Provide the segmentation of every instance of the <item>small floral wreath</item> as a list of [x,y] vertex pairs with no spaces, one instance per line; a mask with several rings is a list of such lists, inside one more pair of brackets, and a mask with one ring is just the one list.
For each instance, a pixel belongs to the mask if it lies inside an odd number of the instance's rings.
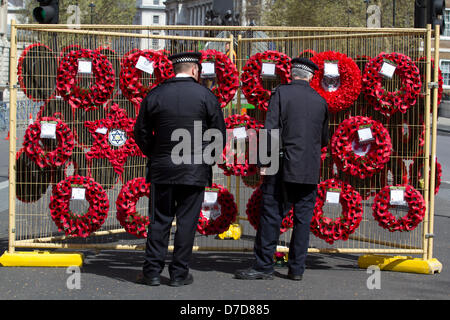
[[134,137],[134,128],[135,120],[128,117],[126,112],[114,103],[110,108],[108,113],[105,119],[101,119],[94,121],[86,121],[85,124],[94,139],[94,143],[86,155],[87,160],[103,158],[108,159],[117,174],[121,175],[123,171],[123,167],[128,156],[138,156],[142,154],[135,142]]
[[[133,49],[123,57],[121,61],[120,86],[122,93],[129,101],[135,104],[140,104],[151,89],[166,80],[174,76],[173,67],[171,62],[166,55],[165,51],[143,50],[137,50]],[[142,57],[153,63],[153,67],[154,71],[152,75],[152,79],[148,86],[141,83],[141,78],[143,71],[135,67],[136,66],[141,56]]]
[[[441,103],[443,95],[443,85],[444,83],[443,78],[442,71],[438,66],[438,103],[437,101],[438,108]],[[426,69],[425,67],[426,57],[420,57],[416,62],[419,68],[422,83],[426,83],[425,74],[426,76]],[[434,70],[435,66],[433,57],[432,59],[431,57],[431,69],[432,75],[434,74]],[[425,99],[425,93],[421,92],[419,96],[419,97],[423,102]],[[430,112],[434,111],[433,110],[432,99],[431,102],[430,108],[431,108]]]
[[[338,240],[348,240],[350,234],[351,234],[358,228],[361,221],[363,213],[362,198],[360,194],[350,185],[342,181],[335,179],[322,181],[318,186],[318,191],[314,210],[314,214],[311,223],[311,232],[316,236],[331,244]],[[323,207],[326,201],[328,191],[339,193],[339,202],[342,207],[342,216],[335,219],[324,217]]]
[[410,185],[397,185],[396,188],[404,188],[404,199],[409,208],[407,215],[397,218],[388,210],[394,206],[390,204],[390,191],[393,186],[386,186],[375,196],[373,206],[372,204],[373,216],[380,226],[392,232],[401,231],[413,231],[424,218],[426,209],[424,200],[420,192],[418,191]]
[[[409,183],[413,185],[419,187],[423,189],[424,187],[424,181],[423,174],[424,161],[417,161],[420,159],[417,159],[411,163],[409,167]],[[437,195],[439,191],[442,179],[442,165],[438,162],[436,157],[435,167],[436,165],[435,180],[435,190],[434,195]],[[431,165],[430,167],[430,176],[431,174]]]
[[311,49],[306,49],[300,52],[298,57],[302,57],[305,58],[310,59],[317,54],[317,52]]
[[[311,61],[317,64],[319,70],[315,73],[310,85],[314,89],[327,101],[330,112],[334,113],[345,110],[352,106],[359,96],[360,94],[362,85],[361,80],[361,71],[355,62],[344,54],[332,51],[328,51],[324,52],[318,53],[311,58]],[[324,89],[321,82],[324,77],[325,69],[325,65],[328,61],[339,64],[338,65],[340,84],[339,88],[334,92],[330,92]]]
[[[370,60],[366,65],[362,81],[364,94],[369,103],[378,111],[388,117],[397,112],[405,113],[411,107],[415,105],[421,89],[422,85],[419,68],[415,64],[410,57],[400,53],[393,53],[389,54],[383,52],[376,57]],[[401,87],[399,90],[392,92],[386,90],[383,86],[382,81],[383,77],[380,72],[385,62],[391,64],[395,64],[395,73],[400,77]]]
[[[96,109],[106,103],[113,93],[115,85],[115,74],[111,62],[108,61],[107,57],[96,50],[84,49],[69,51],[62,59],[58,68],[57,81],[57,88],[58,92],[65,100],[70,102],[74,108],[83,108],[86,110]],[[95,80],[93,85],[88,88],[81,88],[77,80],[79,61],[82,60],[92,61],[92,74]]]
[[244,184],[246,186],[252,189],[255,189],[259,187],[263,182],[263,175],[262,177],[258,171],[255,175],[249,176],[244,176],[242,177],[242,181]]
[[[24,138],[23,144],[25,151],[29,158],[33,160],[40,168],[51,167],[58,167],[63,165],[70,157],[74,148],[74,136],[67,124],[55,117],[43,117],[38,121],[36,121],[27,128]],[[58,145],[56,149],[48,152],[40,143],[41,139],[41,129],[43,124],[48,122],[56,125],[56,129],[55,134]]]
[[269,61],[276,64],[275,69],[275,73],[280,79],[281,84],[289,83],[291,75],[291,58],[285,54],[275,51],[264,51],[266,52],[256,54],[249,58],[242,71],[241,79],[242,85],[242,91],[249,103],[256,106],[263,111],[267,110],[271,94],[271,91],[263,88],[263,81],[261,77],[262,65],[264,61]]
[[[362,179],[372,176],[382,170],[390,158],[392,146],[390,137],[388,132],[381,123],[368,117],[356,116],[345,120],[338,126],[331,140],[331,151],[336,164],[343,172],[354,176],[358,176]],[[358,131],[364,128],[370,128],[373,140],[365,144],[360,144]]]
[[[32,100],[37,102],[42,101],[46,102],[53,98],[55,92],[56,86],[54,79],[57,61],[52,50],[46,45],[39,43],[35,43],[25,48],[18,62],[18,69],[17,73],[20,86],[27,97]],[[34,66],[40,64],[45,64],[48,68],[44,75],[42,71],[37,74],[35,69],[34,71]],[[41,58],[45,61],[37,60]],[[44,50],[48,52],[40,52]]]
[[401,158],[409,159],[418,157],[422,155],[424,151],[426,127],[425,126],[425,122],[422,114],[419,115],[418,120],[415,119],[416,115],[412,113],[401,114],[397,113],[390,117],[389,130],[390,132],[392,145],[394,154],[403,156]]
[[[77,175],[68,177],[56,185],[53,190],[49,205],[51,217],[60,231],[64,231],[66,236],[79,237],[85,238],[99,229],[106,220],[109,208],[109,201],[106,193],[99,183],[95,182],[92,178]],[[73,188],[85,189],[85,198],[89,204],[89,210],[83,215],[78,215],[71,212],[70,207],[70,201],[72,197],[72,192]]]
[[147,228],[150,222],[148,216],[143,216],[136,211],[136,205],[139,199],[144,196],[150,198],[150,184],[145,182],[145,178],[139,177],[140,178],[135,178],[127,182],[121,189],[116,201],[116,205],[117,211],[116,216],[122,227],[124,227],[127,233],[137,236],[139,238],[147,238]]
[[232,100],[236,93],[239,87],[239,74],[235,64],[231,60],[227,55],[221,52],[216,50],[210,49],[211,50],[201,51],[202,55],[201,62],[215,62],[215,70],[218,84],[214,85],[211,90],[217,97],[222,108],[226,107],[227,104]]
[[[259,226],[260,216],[260,212],[262,200],[263,193],[261,189],[257,188],[253,193],[249,199],[246,206],[246,212],[248,220],[255,230],[257,230]],[[285,217],[283,218],[280,229],[280,234],[284,233],[289,229],[293,227],[294,211],[292,206],[291,208]]]
[[[218,165],[224,172],[226,176],[234,175],[237,176],[251,176],[257,174],[257,167],[256,163],[250,163],[249,154],[256,154],[257,150],[250,150],[248,149],[258,147],[253,143],[246,143],[245,154],[238,154],[232,155],[232,153],[236,151],[231,146],[236,140],[233,134],[227,134],[227,142],[222,154],[224,163]],[[255,119],[245,114],[243,115],[234,114],[225,119],[225,122],[227,130],[233,130],[239,127],[245,127],[248,141],[252,141],[253,139],[257,139],[259,130],[263,128],[263,124],[260,123]],[[252,128],[254,130],[247,131]],[[226,161],[231,160],[232,157],[232,161]]]
[[[235,221],[237,214],[237,206],[234,200],[234,196],[224,187],[221,185],[213,183],[211,189],[215,189],[218,193],[217,203],[212,205],[206,205],[202,208],[197,226],[197,230],[200,234],[205,235],[210,235],[219,234],[224,232],[228,230],[229,226]],[[216,218],[211,217],[208,219],[204,214],[206,209],[220,211],[220,215]]]

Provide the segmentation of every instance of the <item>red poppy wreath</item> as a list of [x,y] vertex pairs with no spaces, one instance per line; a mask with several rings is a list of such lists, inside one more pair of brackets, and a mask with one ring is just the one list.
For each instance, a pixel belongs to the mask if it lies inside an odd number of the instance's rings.
[[126,161],[128,156],[142,156],[142,153],[136,144],[134,138],[134,127],[135,121],[127,116],[127,113],[116,104],[113,104],[110,108],[108,113],[105,119],[101,119],[94,121],[86,121],[85,124],[94,139],[93,145],[86,154],[86,159],[88,160],[104,158],[108,159],[117,174],[121,175],[124,169],[123,167]]
[[[80,176],[71,176],[60,182],[53,188],[53,192],[50,200],[49,207],[52,219],[60,231],[64,231],[67,236],[78,237],[86,237],[99,229],[106,220],[109,208],[109,201],[106,193],[99,183],[95,182],[92,178]],[[85,214],[79,215],[72,212],[70,208],[70,199],[85,200],[89,203],[89,209]]]
[[127,233],[137,236],[139,238],[147,238],[147,228],[150,222],[148,216],[143,216],[136,211],[136,205],[139,199],[145,195],[148,199],[150,196],[150,184],[145,182],[145,178],[139,177],[131,180],[124,184],[117,198],[116,203],[117,212],[116,216],[119,222],[125,229]]
[[[124,56],[121,61],[120,86],[122,93],[129,101],[135,104],[140,104],[151,89],[155,87],[162,82],[174,76],[173,68],[172,64],[166,55],[165,51],[143,50],[136,50],[134,49]],[[148,76],[151,77],[147,86],[142,81],[142,77],[144,73],[149,73]]]
[[[350,185],[342,181],[335,179],[332,179],[321,182],[318,186],[318,191],[314,210],[314,214],[311,223],[311,230],[313,234],[331,244],[338,240],[348,240],[349,236],[358,228],[361,221],[363,213],[362,198],[358,192]],[[342,214],[339,218],[333,219],[324,216],[323,207],[327,201],[330,202],[340,203],[342,207]]]
[[[260,211],[262,203],[262,198],[263,194],[260,188],[257,188],[253,193],[249,199],[246,206],[246,212],[248,220],[255,230],[257,230],[259,226],[260,216]],[[282,221],[280,229],[280,234],[284,233],[289,229],[293,227],[293,220],[294,218],[293,216],[294,212],[292,206]]]
[[[413,231],[423,219],[425,215],[425,203],[421,193],[409,185],[398,185],[396,186],[386,186],[375,196],[373,206],[372,204],[373,215],[375,219],[381,227],[390,231],[390,232],[403,231]],[[408,206],[408,212],[405,216],[397,218],[388,210],[396,205],[392,203],[393,200],[403,202]],[[396,192],[395,199],[393,199],[393,192]]]
[[215,72],[217,79],[217,83],[211,89],[218,99],[222,109],[232,100],[236,93],[239,86],[239,74],[237,70],[236,66],[227,55],[219,51],[214,50],[210,49],[212,50],[201,51],[202,55],[201,62],[204,63],[214,63]]
[[[423,170],[424,166],[424,161],[419,161],[419,159],[415,159],[409,166],[409,183],[415,186],[419,187],[423,189],[424,187],[424,177],[423,179],[424,174]],[[439,191],[442,179],[442,165],[438,162],[436,157],[435,168],[435,188],[434,195],[437,195]],[[431,157],[430,159],[430,176],[431,174]]]
[[[68,126],[64,122],[57,118],[53,117],[43,117],[38,121],[36,121],[27,128],[24,138],[23,145],[25,152],[40,168],[51,167],[58,167],[64,164],[70,157],[74,148],[74,137],[72,132]],[[41,143],[41,139],[49,139],[56,140],[58,144],[56,149],[49,151],[44,147],[45,145]]]
[[290,81],[291,65],[291,58],[285,54],[275,51],[264,51],[266,52],[256,54],[249,58],[242,71],[241,79],[242,85],[242,91],[249,103],[255,105],[260,109],[266,111],[267,109],[271,94],[271,91],[263,88],[263,81],[262,77],[263,69],[263,63],[275,65],[274,76],[278,76],[282,85]]
[[202,208],[197,226],[197,231],[203,235],[210,235],[219,234],[227,231],[230,225],[235,221],[237,214],[237,207],[232,194],[224,187],[218,184],[213,183],[211,187],[207,188],[205,192],[209,192],[213,194],[213,199],[215,197],[214,193],[217,193],[217,198],[214,203],[214,199],[210,200],[210,202],[205,202],[202,204]]
[[310,85],[314,89],[327,101],[330,112],[334,113],[345,110],[352,106],[360,94],[362,85],[361,82],[361,71],[355,62],[344,54],[332,51],[328,51],[315,54],[311,59],[319,68],[311,81]]
[[[405,113],[411,107],[415,105],[420,93],[422,84],[419,70],[410,57],[400,53],[393,53],[389,54],[384,52],[379,55],[368,62],[365,68],[362,81],[364,94],[369,103],[378,111],[387,117],[397,112]],[[395,91],[388,91],[383,85],[383,78],[392,78],[394,74],[399,76],[400,80],[400,88]]]
[[331,140],[331,150],[334,161],[338,168],[344,172],[353,176],[358,176],[362,179],[372,176],[382,170],[390,158],[392,146],[389,134],[386,128],[379,122],[367,117],[357,116],[345,120],[338,126]]
[[[115,74],[111,62],[108,61],[107,57],[96,50],[84,49],[69,51],[62,59],[58,68],[57,81],[57,89],[59,94],[75,108],[82,108],[86,110],[96,109],[106,103],[113,93],[115,85]],[[94,83],[90,87],[86,88],[81,87],[77,77],[81,74],[92,75],[94,79]]]
[[[239,176],[251,176],[257,173],[256,159],[250,159],[250,155],[257,155],[257,139],[259,130],[264,126],[255,119],[247,115],[233,115],[225,119],[228,134],[226,145],[223,151],[223,163],[218,165],[224,172],[224,174],[228,176],[232,175]],[[246,150],[239,150],[242,146]],[[240,143],[240,141],[245,141],[245,143]],[[233,147],[234,143],[236,147]]]

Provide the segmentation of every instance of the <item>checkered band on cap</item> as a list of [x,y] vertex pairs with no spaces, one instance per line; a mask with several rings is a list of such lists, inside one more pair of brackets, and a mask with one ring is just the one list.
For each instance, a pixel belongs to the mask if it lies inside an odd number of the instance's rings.
[[174,58],[172,61],[173,64],[182,63],[197,63],[200,61],[197,58],[193,57],[180,57],[178,58]]
[[302,64],[292,64],[292,68],[296,68],[301,69],[303,70],[311,73],[314,74],[314,70],[306,65]]

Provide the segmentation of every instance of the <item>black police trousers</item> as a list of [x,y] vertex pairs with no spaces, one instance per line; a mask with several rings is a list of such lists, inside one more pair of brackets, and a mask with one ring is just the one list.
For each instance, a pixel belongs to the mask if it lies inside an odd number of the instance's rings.
[[185,279],[189,271],[189,264],[192,254],[192,249],[197,225],[204,197],[204,187],[184,185],[152,184],[155,189],[154,194],[155,207],[153,220],[149,225],[147,238],[143,271],[144,276],[151,278],[160,275],[165,265],[165,260],[168,248],[170,231],[174,217],[176,217],[176,231],[174,239],[174,245],[173,258],[169,266],[170,279]]
[[[289,210],[293,205],[294,211],[294,224],[289,246],[288,263],[289,273],[295,275],[303,275],[305,268],[306,257],[309,244],[310,226],[316,200],[317,192],[317,185],[289,183],[285,183],[285,195],[283,196],[282,189],[279,182],[275,183],[268,183],[264,182],[261,188],[263,192],[260,213],[260,220],[254,246],[255,262],[252,268],[258,271],[269,273],[273,272],[274,259],[273,256],[275,252],[280,233],[281,222]],[[283,203],[286,199],[285,208],[283,211]]]

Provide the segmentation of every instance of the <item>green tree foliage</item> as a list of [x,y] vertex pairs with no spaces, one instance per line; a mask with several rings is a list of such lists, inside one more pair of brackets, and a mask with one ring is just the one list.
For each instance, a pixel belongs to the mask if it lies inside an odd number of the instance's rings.
[[[381,10],[381,27],[392,27],[393,23],[394,9],[393,11],[394,0],[372,0],[368,3],[363,0],[269,0],[265,2],[265,8],[263,16],[263,21],[264,25],[285,26],[342,27],[366,27],[367,5],[378,5]],[[395,0],[395,27],[413,27],[414,21],[414,1],[408,0]]]
[[[94,24],[121,24],[128,25],[133,24],[133,19],[136,14],[136,1],[130,0],[59,0],[59,6],[60,10],[59,21],[60,24],[75,23],[74,18],[73,20],[74,11],[70,11],[70,5],[78,5],[81,13],[81,24],[91,24],[91,17]],[[25,5],[26,9],[22,17],[19,18],[19,22],[24,23],[36,23],[36,22],[32,15],[33,9],[38,6],[38,2],[34,0],[25,0]],[[91,10],[90,4],[92,3],[96,6]]]

